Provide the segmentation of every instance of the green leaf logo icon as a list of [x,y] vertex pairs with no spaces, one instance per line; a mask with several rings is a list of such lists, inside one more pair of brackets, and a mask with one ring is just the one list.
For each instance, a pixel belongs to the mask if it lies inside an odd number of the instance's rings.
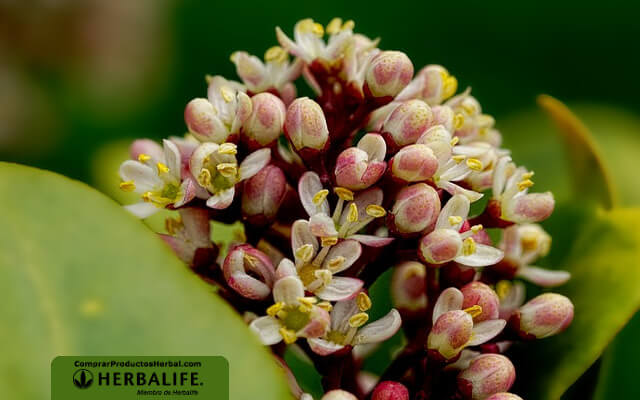
[[76,387],[80,389],[85,389],[91,386],[93,382],[93,374],[88,370],[84,369],[80,369],[75,372],[73,378],[73,382]]

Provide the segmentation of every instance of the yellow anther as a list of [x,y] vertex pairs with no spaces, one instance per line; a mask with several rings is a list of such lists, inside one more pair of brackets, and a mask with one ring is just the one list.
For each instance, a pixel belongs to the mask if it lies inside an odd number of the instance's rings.
[[342,19],[340,18],[333,18],[327,26],[326,29],[327,34],[332,35],[337,33],[341,30],[342,24]]
[[223,87],[220,87],[219,91],[223,99],[226,103],[231,103],[234,99],[234,94],[233,90],[226,86],[221,86]]
[[534,182],[529,179],[524,179],[526,180],[523,180],[518,183],[518,188],[521,192],[522,191],[534,185]]
[[469,115],[472,115],[477,112],[477,110],[475,106],[465,103],[464,102],[461,106],[464,111]]
[[453,120],[454,126],[455,129],[459,129],[463,126],[465,122],[465,118],[463,114],[461,113],[456,113]]
[[318,37],[322,37],[324,33],[324,28],[320,23],[315,23],[312,19],[308,18],[303,20],[298,23],[298,27],[301,32],[306,33],[312,33]]
[[148,161],[152,158],[149,155],[142,153],[138,155],[138,161],[143,162],[143,163]]
[[314,272],[315,277],[321,280],[322,280],[323,284],[327,285],[331,282],[333,274],[329,270],[325,269],[321,269]]
[[158,162],[156,165],[159,173],[168,173],[169,171],[169,169],[165,164]]
[[153,193],[149,191],[144,193],[143,193],[142,197],[143,201],[148,202],[152,202],[152,199]]
[[344,264],[346,260],[344,256],[338,256],[333,258],[328,262],[328,269],[333,272],[338,270],[341,269]]
[[468,256],[469,256],[475,253],[476,249],[476,244],[475,240],[471,237],[467,237],[469,238],[464,239],[462,249],[463,255]]
[[452,147],[458,144],[459,142],[459,137],[456,136],[451,139],[450,144]]
[[257,265],[258,260],[257,258],[246,253],[244,253],[243,258],[246,263],[251,266],[254,267]]
[[501,300],[505,299],[511,290],[512,286],[511,282],[510,282],[506,280],[500,280],[496,285],[496,292],[500,300]]
[[460,216],[449,216],[448,219],[448,221],[451,226],[454,226],[463,222],[463,218]]
[[479,160],[475,158],[468,158],[466,162],[467,166],[472,170],[477,171],[482,171],[484,167],[482,162]]
[[354,193],[350,190],[346,188],[342,187],[335,187],[334,189],[334,193],[341,199],[347,201],[352,201],[354,198]]
[[319,191],[313,196],[312,201],[316,206],[320,205],[327,197],[329,193],[328,189],[323,189]]
[[349,326],[353,328],[358,328],[362,326],[368,321],[369,317],[367,313],[361,312],[356,314],[349,318]]
[[218,148],[218,153],[220,154],[233,155],[237,154],[237,146],[233,143],[222,143]]
[[278,302],[268,307],[266,311],[269,316],[275,317],[278,313],[278,312],[282,310],[284,306],[284,303],[280,302]]
[[281,309],[283,310],[278,311],[276,315],[277,317],[281,319],[285,319],[288,315],[288,313],[285,309]]
[[279,46],[274,46],[270,48],[265,52],[264,58],[266,62],[276,62],[280,63],[285,62],[288,58],[288,54],[286,50]]
[[[205,76],[205,80],[208,85],[210,85],[213,80],[214,77],[212,75],[206,74]],[[232,56],[233,58],[233,53]]]
[[350,203],[347,217],[347,221],[352,223],[358,221],[358,217],[359,213],[358,214],[358,209],[355,203]]
[[475,234],[482,230],[483,229],[483,225],[481,224],[476,224],[478,225],[474,225],[469,229]]
[[297,300],[302,304],[311,307],[315,304],[317,303],[317,299],[314,297],[299,297]]
[[338,238],[336,237],[325,237],[321,238],[321,244],[323,247],[332,246],[338,243]]
[[317,306],[318,307],[328,312],[329,312],[332,310],[332,306],[330,302],[326,301],[325,301],[318,303]]
[[373,204],[367,206],[365,210],[366,210],[367,215],[368,215],[375,218],[384,217],[386,214],[386,210],[381,206]]
[[134,190],[135,190],[136,186],[134,182],[135,181],[130,180],[129,181],[125,181],[120,183],[119,185],[120,189],[126,192],[130,192]]
[[208,187],[211,183],[211,174],[209,170],[205,168],[203,168],[198,175],[197,179],[199,184],[204,187]]
[[324,35],[324,28],[321,24],[317,23],[315,23],[314,22],[312,31],[316,36],[321,37]]
[[455,162],[459,164],[460,163],[465,160],[466,156],[462,155],[454,155],[456,156],[452,156],[452,158]]
[[216,166],[216,168],[220,174],[226,178],[230,178],[236,176],[238,172],[237,165],[236,163],[221,163]]
[[355,26],[355,22],[352,20],[348,20],[343,24],[341,29],[344,30],[353,30],[353,29]]
[[448,76],[443,82],[443,90],[442,94],[444,99],[448,98],[454,95],[457,90],[458,86],[458,82],[456,78],[453,76]]
[[532,171],[528,171],[530,172],[527,172],[522,175],[522,179],[524,180],[532,178],[534,176],[534,172]]
[[360,311],[368,311],[372,306],[372,302],[370,298],[366,293],[362,292],[359,292],[356,298],[356,302]]
[[463,311],[467,313],[473,318],[474,318],[480,315],[483,311],[481,306],[479,305],[475,305],[473,306],[472,306],[463,310]]
[[296,333],[292,330],[290,330],[284,327],[280,328],[279,332],[283,338],[285,343],[288,344],[294,344],[297,339]]
[[310,244],[306,244],[296,249],[295,254],[296,257],[306,263],[310,261],[313,256],[314,252],[314,247]]

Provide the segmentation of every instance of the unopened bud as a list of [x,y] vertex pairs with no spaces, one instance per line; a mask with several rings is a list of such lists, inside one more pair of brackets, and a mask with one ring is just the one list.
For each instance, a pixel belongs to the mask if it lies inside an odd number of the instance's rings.
[[433,116],[431,109],[427,104],[420,100],[409,100],[400,104],[386,119],[382,127],[382,131],[390,142],[396,147],[399,147],[415,143],[420,137],[432,124]]
[[473,320],[470,314],[462,310],[447,311],[439,317],[434,324],[427,341],[427,346],[432,358],[448,361],[452,360],[458,356],[460,352],[471,339],[473,327]]
[[328,392],[320,399],[323,400],[357,400],[357,397],[350,393],[346,391],[340,389],[336,389]]
[[482,313],[473,318],[475,323],[491,319],[497,319],[499,316],[499,310],[500,302],[498,297],[494,290],[487,285],[477,281],[475,282],[471,282],[460,289],[464,297],[462,308],[468,308],[478,304],[482,309]]
[[382,176],[386,169],[386,163],[384,159],[386,152],[386,145],[383,138],[377,134],[366,134],[359,142],[357,147],[351,147],[346,149],[337,157],[335,171],[337,185],[353,190],[362,190],[376,183]]
[[562,295],[554,293],[545,293],[534,298],[518,309],[511,318],[510,323],[513,328],[525,339],[541,339],[555,335],[563,331],[571,324],[574,314],[574,307],[571,301],[566,297]]
[[487,400],[524,400],[519,396],[511,393],[503,392],[501,393],[497,393],[490,396],[485,399]]
[[309,148],[317,150],[322,150],[327,143],[329,136],[328,128],[324,114],[321,107],[314,101],[306,97],[294,100],[287,110],[285,122],[285,133],[295,148],[298,150],[305,148]]
[[184,115],[185,121],[190,132],[197,138],[202,141],[221,143],[226,141],[229,135],[228,129],[219,118],[216,111],[211,103],[207,99],[201,98],[197,98],[190,101],[185,108]]
[[271,221],[276,215],[281,205],[284,200],[287,189],[286,177],[281,169],[273,165],[268,165],[251,178],[244,182],[244,189],[242,195],[242,211],[245,218],[253,219],[255,224],[261,224]]
[[367,69],[365,77],[366,81],[366,86],[373,97],[379,98],[384,97],[394,97],[404,88],[408,85],[413,76],[414,69],[411,61],[404,52],[394,51],[383,51],[374,57]]
[[408,182],[420,182],[432,177],[438,167],[438,161],[430,147],[423,144],[414,144],[403,147],[390,161],[391,172],[393,176]]
[[398,382],[390,381],[383,381],[377,385],[373,391],[371,396],[371,400],[409,400],[409,392],[407,388],[402,384]]
[[489,396],[498,393],[507,391],[514,383],[516,376],[515,368],[508,358],[499,354],[483,354],[472,360],[468,368],[463,371],[459,374],[457,379],[459,392],[465,399],[480,400],[484,400]]
[[261,300],[271,295],[271,289],[273,286],[275,274],[274,268],[270,260],[267,255],[249,245],[240,245],[233,248],[226,257],[223,264],[223,272],[225,280],[230,287],[244,297],[254,300]]
[[426,310],[427,304],[427,299],[425,285],[426,267],[421,263],[414,261],[407,261],[394,268],[391,283],[391,294],[394,306],[399,309],[401,313],[410,312],[416,312],[422,310]]
[[544,193],[532,193],[514,197],[502,205],[502,218],[508,221],[518,223],[525,223],[538,222],[544,220],[550,216],[554,209],[555,203],[552,193],[548,192]]
[[256,148],[268,146],[277,140],[283,128],[286,112],[285,104],[277,97],[270,93],[265,92],[254,95],[251,99],[253,105],[252,112],[243,125],[243,138],[248,141],[252,148]]
[[453,230],[449,229],[437,229],[422,238],[420,242],[419,255],[425,262],[432,264],[442,264],[451,261],[458,256],[462,248],[463,244],[459,234]]
[[404,188],[397,194],[396,199],[390,214],[390,218],[392,223],[392,229],[401,234],[414,234],[422,232],[434,225],[440,212],[441,206],[439,197],[436,191],[430,186],[424,183],[418,183]]

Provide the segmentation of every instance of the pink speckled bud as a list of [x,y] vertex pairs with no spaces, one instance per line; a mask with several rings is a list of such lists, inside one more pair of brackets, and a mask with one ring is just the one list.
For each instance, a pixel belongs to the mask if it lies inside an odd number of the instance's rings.
[[389,217],[391,228],[393,231],[402,235],[418,234],[434,226],[441,209],[440,199],[436,191],[429,185],[422,183],[418,183],[404,188],[398,192],[397,196]]
[[485,399],[487,400],[524,400],[519,396],[511,393],[503,392],[501,393],[497,393],[490,396]]
[[198,139],[204,141],[219,143],[226,141],[229,135],[228,129],[219,118],[212,104],[207,99],[201,98],[197,98],[190,101],[185,108],[184,115],[185,121],[190,132]]
[[495,354],[483,354],[472,360],[468,368],[461,372],[458,376],[458,388],[460,393],[465,399],[480,400],[484,400],[488,397],[494,394],[507,391],[514,383],[516,376],[515,368],[509,359],[503,355]]
[[464,299],[462,307],[467,308],[477,305],[482,308],[482,312],[473,319],[475,323],[491,319],[497,319],[499,316],[499,310],[500,302],[498,297],[494,290],[487,285],[477,281],[475,282],[471,282],[460,289],[464,296]]
[[267,255],[247,244],[234,247],[229,253],[225,259],[223,265],[223,271],[224,277],[228,285],[238,293],[244,297],[254,300],[261,300],[266,298],[271,295],[271,289],[274,283],[275,271],[273,266]]
[[357,147],[351,147],[341,152],[336,161],[335,174],[338,186],[345,187],[352,190],[362,190],[376,183],[382,176],[386,169],[386,163],[384,160],[386,152],[386,145],[384,140],[380,135],[371,133],[363,136],[358,143]]
[[455,127],[455,114],[452,108],[448,106],[444,105],[438,105],[431,108],[433,115],[433,119],[432,126],[441,125],[449,132],[453,132]]
[[287,183],[286,178],[283,172],[280,168],[273,165],[268,165],[262,169],[254,176],[244,182],[244,188],[242,196],[242,210],[243,216],[253,223],[260,225],[272,221],[275,217],[285,197],[287,189]]
[[409,392],[407,388],[402,384],[398,382],[390,381],[383,381],[377,385],[373,391],[371,396],[371,400],[409,400]]
[[555,335],[563,331],[571,324],[574,314],[574,307],[571,301],[566,297],[562,295],[554,293],[545,293],[534,298],[518,309],[509,321],[511,325],[523,339],[541,339]]
[[414,144],[403,147],[390,161],[390,167],[392,175],[397,178],[407,182],[420,182],[425,180],[431,178],[438,168],[438,161],[430,147],[423,144]]
[[460,253],[462,246],[462,241],[459,234],[453,230],[449,229],[436,229],[436,230],[424,236],[420,242],[419,253],[418,253],[421,259],[430,264],[442,264],[453,260]]
[[283,128],[286,112],[285,104],[277,97],[270,93],[265,92],[254,95],[251,99],[253,105],[252,112],[243,125],[242,136],[244,140],[248,143],[251,150],[268,146],[275,142],[278,138]]
[[336,389],[328,392],[320,399],[323,400],[357,400],[357,397],[350,393],[346,391],[340,389]]
[[403,314],[412,313],[416,313],[422,310],[426,310],[427,304],[427,299],[425,285],[426,267],[421,263],[414,261],[406,261],[394,268],[391,283],[391,294],[394,306]]
[[427,348],[431,357],[445,361],[450,361],[456,358],[471,338],[474,324],[470,314],[462,310],[447,311],[439,317],[434,324],[427,341]]
[[554,197],[550,191],[545,193],[532,193],[521,196],[517,196],[502,205],[502,219],[517,223],[527,223],[543,221],[550,216],[554,209],[555,204]]
[[414,70],[412,62],[403,52],[395,51],[383,51],[374,57],[367,69],[365,76],[366,84],[365,91],[368,91],[372,96],[377,98],[386,97],[394,97],[404,88],[408,85],[412,78]]
[[329,137],[329,133],[325,117],[321,107],[314,101],[306,97],[302,97],[293,101],[287,110],[284,128],[286,134],[290,141],[297,150],[308,148],[318,150],[324,149],[327,144]]
[[402,103],[397,107],[393,111],[387,118],[382,127],[382,131],[391,146],[396,148],[415,143],[426,130],[431,126],[433,119],[433,115],[431,109],[427,104],[420,100],[409,100]]

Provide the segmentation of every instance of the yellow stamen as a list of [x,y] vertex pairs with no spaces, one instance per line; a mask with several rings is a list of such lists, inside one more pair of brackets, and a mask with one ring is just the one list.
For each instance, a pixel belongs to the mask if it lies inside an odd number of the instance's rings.
[[338,243],[338,238],[336,237],[324,237],[322,238],[321,239],[321,243],[323,247],[330,246],[332,246]]
[[452,147],[458,144],[459,142],[459,137],[456,136],[451,139],[450,144]]
[[319,191],[313,196],[312,201],[316,206],[320,205],[327,197],[329,193],[328,189],[323,189]]
[[288,58],[288,53],[282,47],[278,46],[274,46],[270,48],[265,52],[264,58],[266,62],[276,62],[281,63],[285,62]]
[[341,29],[344,30],[353,30],[353,29],[355,26],[355,22],[352,20],[348,20],[343,24]]
[[342,19],[340,18],[333,18],[327,26],[326,29],[327,34],[331,35],[335,34],[339,32],[342,26]]
[[481,306],[479,305],[475,305],[473,306],[472,306],[463,310],[463,311],[467,313],[473,318],[474,318],[480,315],[483,311]]
[[463,218],[459,216],[449,216],[448,219],[449,224],[452,226],[454,226],[461,223],[463,220]]
[[334,271],[339,270],[344,264],[346,260],[345,257],[341,256],[337,256],[329,261],[328,264],[328,269],[333,272]]
[[134,182],[135,181],[130,180],[128,181],[121,182],[119,186],[121,190],[125,191],[126,192],[130,192],[134,190],[135,190],[136,186]]
[[456,113],[453,120],[454,126],[455,129],[459,129],[463,126],[465,122],[465,118],[463,114],[461,113]]
[[208,187],[211,183],[211,174],[209,170],[204,168],[203,168],[198,175],[198,182],[201,186],[206,187]]
[[532,178],[534,176],[534,172],[532,171],[525,173],[522,175],[522,179],[524,180]]
[[236,163],[221,163],[216,166],[216,168],[220,173],[220,174],[226,178],[230,178],[236,176],[238,172],[237,165]]
[[302,304],[311,307],[315,304],[317,303],[317,299],[314,297],[299,297],[297,300]]
[[142,197],[143,201],[148,202],[152,202],[152,199],[153,193],[149,191],[144,193],[143,193]]
[[243,258],[246,263],[251,266],[254,267],[257,265],[258,259],[255,257],[248,254],[244,253]]
[[462,155],[454,155],[456,156],[452,156],[452,158],[455,162],[459,164],[460,163],[465,160],[466,156]]
[[296,258],[300,259],[305,263],[310,261],[313,256],[314,250],[313,246],[310,244],[306,244],[296,249],[295,253],[296,257]]
[[284,303],[280,302],[278,302],[268,307],[266,311],[269,316],[275,317],[278,313],[278,312],[282,310],[284,306]]
[[362,312],[354,315],[349,319],[349,326],[353,328],[358,328],[362,326],[368,321],[369,317],[367,313]]
[[308,18],[303,20],[298,23],[298,28],[301,32],[306,33],[312,33],[318,37],[322,37],[324,33],[324,28],[320,23],[315,23],[312,19]]
[[148,161],[152,158],[149,155],[142,153],[138,155],[138,161],[143,162],[143,163]]
[[332,306],[330,302],[324,301],[319,303],[318,302],[317,307],[318,307],[328,312],[329,312],[332,310]]
[[469,238],[464,239],[462,249],[462,251],[465,256],[469,256],[475,253],[476,249],[476,244],[475,240],[471,237],[467,237]]
[[386,210],[382,207],[378,205],[373,204],[366,206],[366,211],[367,215],[368,215],[375,218],[384,217],[386,214]]
[[479,160],[475,158],[470,158],[468,159],[467,159],[466,163],[469,168],[475,171],[482,171],[484,167],[483,168],[483,163]]
[[347,217],[347,221],[352,223],[358,221],[358,209],[355,203],[350,203],[349,208],[348,216]]
[[518,188],[521,192],[522,191],[534,185],[534,182],[529,179],[526,179],[518,183]]
[[277,317],[281,319],[285,319],[287,317],[288,313],[288,312],[283,309],[279,311],[278,311],[276,315]]
[[321,280],[322,280],[323,284],[327,285],[331,282],[333,274],[329,270],[325,269],[321,269],[314,272],[315,277]]
[[208,74],[205,75],[205,80],[208,85],[213,81],[213,76]]
[[447,76],[447,77],[443,82],[443,98],[445,99],[450,97],[454,95],[457,90],[458,86],[458,82],[456,78],[453,76]]
[[483,229],[483,225],[482,224],[478,224],[471,227],[470,229],[474,234],[479,232],[479,231]]
[[511,290],[512,285],[510,281],[504,280],[500,280],[496,285],[496,292],[500,300],[504,300]]
[[159,172],[160,173],[167,173],[169,172],[169,168],[164,164],[159,162],[159,163],[156,164],[157,168]]
[[357,296],[356,300],[359,310],[365,312],[363,311],[368,311],[372,306],[372,302],[370,298],[366,293],[362,292],[360,292]]
[[341,199],[347,201],[352,201],[354,197],[354,193],[350,190],[343,187],[335,187],[334,189],[334,193]]
[[223,99],[226,103],[229,103],[233,101],[234,97],[234,93],[229,87],[223,86],[224,87],[220,87],[219,91]]
[[297,339],[296,333],[293,331],[286,328],[282,327],[279,331],[283,338],[285,343],[288,344],[294,344]]
[[237,146],[233,143],[222,143],[218,148],[218,153],[220,154],[233,155],[237,154]]

